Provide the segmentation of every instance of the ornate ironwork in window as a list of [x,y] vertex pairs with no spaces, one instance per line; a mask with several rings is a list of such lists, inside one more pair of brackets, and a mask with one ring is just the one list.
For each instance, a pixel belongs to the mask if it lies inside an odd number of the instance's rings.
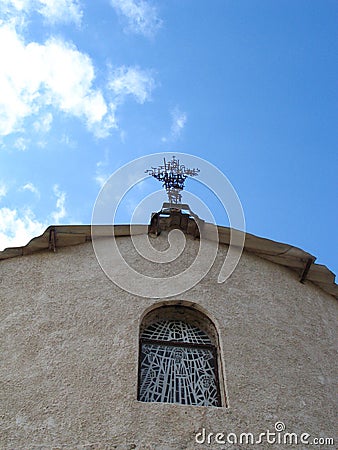
[[217,366],[217,354],[216,349],[208,335],[200,329],[190,324],[180,320],[161,320],[149,326],[143,331],[141,338],[139,380],[139,400],[146,402],[164,402],[203,406],[220,406],[220,399]]

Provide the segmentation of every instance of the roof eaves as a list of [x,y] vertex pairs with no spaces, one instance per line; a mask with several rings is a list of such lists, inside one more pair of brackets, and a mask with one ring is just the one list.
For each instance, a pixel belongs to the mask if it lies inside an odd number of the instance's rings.
[[[338,298],[338,287],[335,281],[335,274],[329,270],[326,266],[314,263],[315,257],[299,248],[246,233],[244,246],[245,250],[273,263],[284,266],[292,270],[297,272],[300,280],[305,281],[303,276],[306,268],[306,279],[312,282],[328,293]],[[49,250],[76,245],[91,241],[92,237],[90,225],[53,225],[48,227],[42,235],[34,238],[25,246],[8,248],[0,252],[0,260],[3,260],[20,256],[29,255],[37,252]],[[95,236],[100,237],[108,237],[114,235],[118,237],[139,234],[146,234],[148,231],[148,225],[114,225],[114,230],[111,225],[97,225],[95,228]],[[230,241],[230,228],[226,227],[218,226],[219,243],[228,245]]]

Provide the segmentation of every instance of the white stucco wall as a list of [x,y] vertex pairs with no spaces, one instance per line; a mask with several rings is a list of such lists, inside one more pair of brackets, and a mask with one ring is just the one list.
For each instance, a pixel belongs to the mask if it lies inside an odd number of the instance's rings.
[[[292,271],[244,252],[237,270],[223,285],[216,281],[226,249],[221,249],[212,270],[199,284],[189,291],[165,302],[193,303],[208,313],[218,329],[229,408],[200,407],[137,402],[138,335],[141,318],[154,304],[163,304],[162,300],[136,297],[120,289],[105,276],[96,259],[90,242],[79,246],[58,249],[57,253],[47,252],[0,261],[0,319],[2,358],[0,373],[1,386],[1,427],[0,448],[21,449],[51,448],[130,449],[169,449],[202,448],[195,440],[195,435],[204,428],[207,433],[237,433],[252,432],[256,436],[269,429],[272,433],[277,420],[285,423],[287,432],[308,433],[313,437],[335,437],[335,391],[337,334],[337,300],[310,283],[302,285]],[[208,448],[244,448],[248,446],[215,444],[214,435]],[[189,239],[188,256],[196,251],[199,242]],[[136,253],[130,251],[130,260],[136,267],[141,264]],[[129,238],[119,238],[123,248],[130,247]],[[272,448],[295,448],[275,444]],[[266,442],[257,448],[271,448]],[[308,449],[308,444],[296,447]],[[142,270],[148,269],[142,261]]]

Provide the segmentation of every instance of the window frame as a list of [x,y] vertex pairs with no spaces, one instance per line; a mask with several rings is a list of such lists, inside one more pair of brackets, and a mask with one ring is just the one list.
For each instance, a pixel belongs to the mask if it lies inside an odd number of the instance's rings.
[[[147,316],[144,317],[142,321],[139,337],[138,375],[137,390],[137,400],[143,403],[160,403],[184,406],[211,407],[220,407],[227,406],[226,396],[224,394],[224,405],[222,404],[221,385],[221,375],[219,369],[219,356],[220,348],[217,339],[216,343],[197,343],[172,340],[151,339],[142,337],[142,333],[152,324],[157,323],[163,320],[170,321],[178,320],[187,324],[191,324],[191,321],[183,318],[178,318],[170,317],[170,312],[167,317],[159,318],[149,323],[142,329],[142,325]],[[216,389],[217,405],[198,405],[186,403],[166,402],[148,402],[140,400],[141,378],[142,347],[144,344],[183,348],[194,348],[207,349],[212,353],[213,359],[214,370]],[[190,313],[196,312],[191,308],[180,305],[172,305],[183,312],[188,309]],[[211,342],[215,341],[214,336],[210,336],[207,332],[198,326],[194,325],[206,334],[210,338]],[[209,318],[199,311],[198,310],[198,315],[205,316],[205,321],[210,322],[214,328],[212,321]],[[155,309],[167,308],[163,306]],[[198,319],[203,322],[203,317]]]

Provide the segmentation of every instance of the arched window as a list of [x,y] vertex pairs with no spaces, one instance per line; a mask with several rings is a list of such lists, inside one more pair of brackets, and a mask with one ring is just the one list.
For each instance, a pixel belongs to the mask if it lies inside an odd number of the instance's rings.
[[210,325],[203,320],[202,314],[187,307],[161,307],[141,326],[140,344],[139,381],[138,400],[146,402],[163,402],[202,406],[221,406],[221,399],[219,386],[217,349],[214,337],[207,332]]

